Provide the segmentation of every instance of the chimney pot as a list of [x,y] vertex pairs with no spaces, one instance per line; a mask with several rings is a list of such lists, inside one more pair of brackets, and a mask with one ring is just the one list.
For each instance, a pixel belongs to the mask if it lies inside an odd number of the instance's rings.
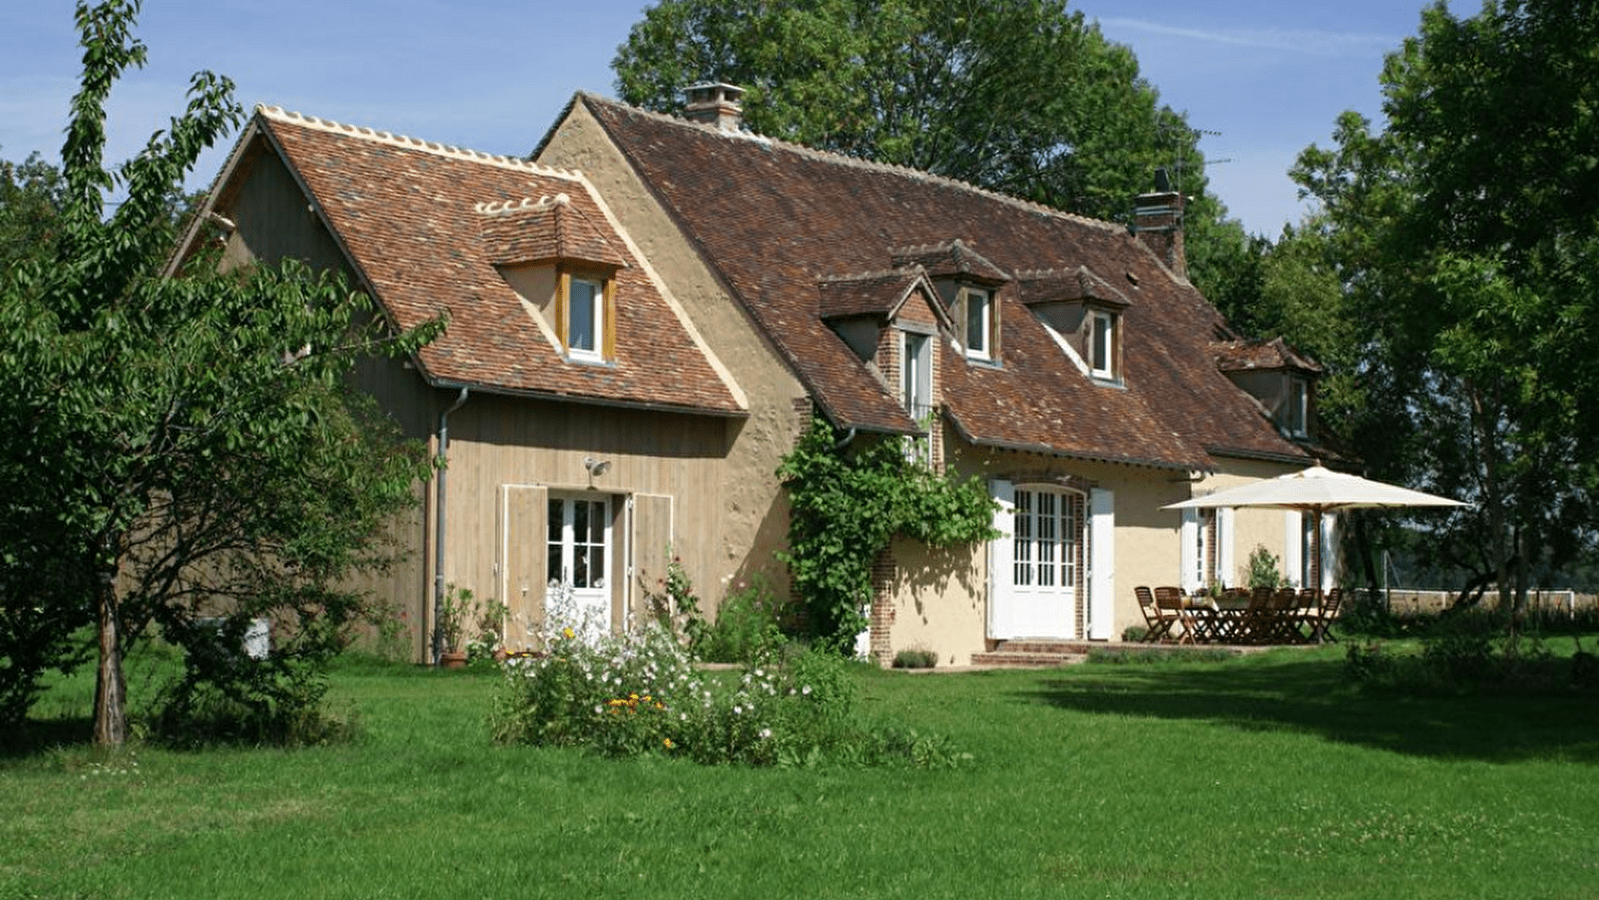
[[745,91],[738,86],[719,82],[709,82],[692,85],[685,89],[685,99],[684,116],[691,121],[714,126],[720,130],[738,132],[742,126],[742,109],[740,102]]

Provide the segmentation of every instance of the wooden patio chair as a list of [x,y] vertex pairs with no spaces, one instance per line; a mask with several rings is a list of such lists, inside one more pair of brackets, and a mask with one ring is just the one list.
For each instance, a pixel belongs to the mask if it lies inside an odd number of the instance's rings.
[[1264,643],[1269,636],[1271,611],[1270,606],[1275,595],[1275,589],[1268,587],[1257,587],[1252,590],[1248,606],[1237,616],[1234,629],[1234,639],[1241,644]]
[[1338,614],[1341,605],[1342,595],[1341,589],[1335,587],[1327,591],[1315,615],[1307,620],[1310,627],[1310,639],[1318,643],[1329,641],[1337,642],[1337,638],[1329,632],[1330,626]]
[[1165,618],[1156,604],[1153,592],[1149,586],[1136,586],[1134,591],[1146,624],[1145,642],[1160,642],[1170,639],[1170,628],[1175,620]]
[[[1189,612],[1185,607],[1182,591],[1179,587],[1163,586],[1154,589],[1156,607],[1162,618],[1172,620],[1167,624],[1168,633],[1179,643],[1195,643],[1198,628]],[[1179,624],[1182,628],[1181,634],[1170,633],[1171,624]]]

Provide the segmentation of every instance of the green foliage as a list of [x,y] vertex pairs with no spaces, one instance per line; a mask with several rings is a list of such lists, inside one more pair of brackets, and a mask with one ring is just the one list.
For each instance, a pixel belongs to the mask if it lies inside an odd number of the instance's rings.
[[921,463],[908,461],[898,441],[862,439],[849,455],[839,448],[837,430],[818,417],[778,468],[790,499],[789,549],[779,556],[789,565],[795,596],[805,609],[805,625],[814,639],[846,650],[866,624],[862,611],[872,600],[871,566],[898,534],[939,548],[985,540],[997,536],[992,526],[993,502],[977,477],[960,483],[951,472],[940,476]]
[[0,159],[0,273],[27,260],[43,261],[52,258],[59,231],[59,219],[63,188],[59,170],[47,163],[35,151],[19,164]]
[[706,661],[724,663],[749,663],[779,653],[787,640],[781,627],[783,618],[777,599],[763,575],[756,574],[749,582],[741,582],[730,590],[718,606],[714,623],[704,627],[689,645],[696,656]]
[[930,669],[936,666],[938,659],[938,654],[931,650],[923,648],[907,648],[896,653],[893,663],[893,668],[914,669]]
[[1277,557],[1263,545],[1258,545],[1249,555],[1247,581],[1250,588],[1277,588],[1286,586],[1290,583],[1280,572]]
[[1599,144],[1598,18],[1583,2],[1490,2],[1470,17],[1457,16],[1442,2],[1424,8],[1418,33],[1388,57],[1381,76],[1384,124],[1380,131],[1354,112],[1339,117],[1331,150],[1311,146],[1302,153],[1292,176],[1322,208],[1295,240],[1300,256],[1279,274],[1295,277],[1307,304],[1297,307],[1307,344],[1324,343],[1322,358],[1334,366],[1327,397],[1331,412],[1375,476],[1471,500],[1476,506],[1432,525],[1434,556],[1472,581],[1498,584],[1501,604],[1524,604],[1526,588],[1593,547],[1599,468],[1599,415],[1587,400],[1599,386],[1599,308],[1599,208],[1591,201],[1599,181],[1599,158],[1576,149]]
[[545,655],[508,660],[490,718],[491,733],[501,743],[584,747],[612,757],[655,755],[687,758],[706,765],[798,766],[897,763],[925,767],[953,766],[958,756],[942,740],[863,729],[854,719],[856,688],[843,660],[832,654],[810,651],[758,661],[724,677],[696,670],[693,656],[671,632],[653,622],[641,631],[623,636],[581,637],[577,630],[565,626],[548,634]]
[[[366,598],[341,586],[357,570],[384,566],[397,554],[383,536],[388,520],[416,503],[415,484],[428,473],[425,451],[345,384],[358,359],[414,352],[440,327],[393,336],[364,296],[297,263],[220,273],[214,258],[190,258],[173,278],[162,270],[172,245],[174,197],[199,153],[241,120],[228,80],[204,72],[194,77],[187,110],[112,175],[103,164],[105,101],[125,68],[143,64],[145,50],[130,34],[139,3],[112,1],[77,8],[85,65],[62,155],[59,232],[52,259],[14,264],[0,276],[0,376],[15,387],[0,402],[0,480],[7,502],[0,520],[0,626],[11,629],[0,645],[16,646],[19,634],[43,632],[40,646],[58,649],[63,630],[92,620],[99,628],[101,703],[97,708],[97,735],[107,744],[126,737],[122,654],[156,630],[187,651],[186,691],[213,690],[232,703],[275,705],[308,695],[300,669],[314,670],[344,647],[350,627],[367,616]],[[266,665],[250,668],[207,662],[216,635],[197,623],[220,616],[232,623],[271,618],[281,638]],[[77,657],[52,651],[43,657],[9,657],[0,694],[24,697],[44,668],[71,664]],[[127,197],[107,218],[104,191],[116,183]]]
[[503,630],[509,611],[505,605],[492,598],[479,600],[472,590],[448,583],[441,603],[438,624],[443,647],[446,652],[464,652],[474,659],[488,658],[500,646]]

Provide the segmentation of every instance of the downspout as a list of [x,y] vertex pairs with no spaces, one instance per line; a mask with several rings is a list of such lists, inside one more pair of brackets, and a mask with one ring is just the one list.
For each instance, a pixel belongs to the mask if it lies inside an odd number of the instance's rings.
[[835,443],[834,450],[841,451],[847,447],[854,440],[857,435],[857,428],[852,426],[841,440]]
[[443,634],[440,626],[446,587],[444,569],[445,562],[446,500],[446,490],[448,455],[448,417],[463,406],[468,399],[469,388],[463,385],[454,403],[442,413],[439,419],[435,508],[436,517],[435,536],[435,575],[431,656],[433,665],[438,665],[441,659]]

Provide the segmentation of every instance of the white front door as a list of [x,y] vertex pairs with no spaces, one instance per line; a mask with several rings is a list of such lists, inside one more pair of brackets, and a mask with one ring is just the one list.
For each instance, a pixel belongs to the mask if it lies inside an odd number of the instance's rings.
[[[546,595],[546,605],[552,603],[555,594],[564,586],[570,588],[574,609],[570,612],[586,633],[597,635],[609,632],[612,623],[611,604],[612,529],[609,495],[559,495],[551,493],[547,505],[547,580],[550,590]],[[548,611],[561,616],[565,611],[552,609]]]
[[1078,492],[1045,487],[1015,487],[1008,512],[1009,536],[999,538],[1010,552],[996,555],[996,560],[1002,560],[994,574],[992,636],[996,638],[1076,638],[1084,577],[1083,534],[1084,497]]

